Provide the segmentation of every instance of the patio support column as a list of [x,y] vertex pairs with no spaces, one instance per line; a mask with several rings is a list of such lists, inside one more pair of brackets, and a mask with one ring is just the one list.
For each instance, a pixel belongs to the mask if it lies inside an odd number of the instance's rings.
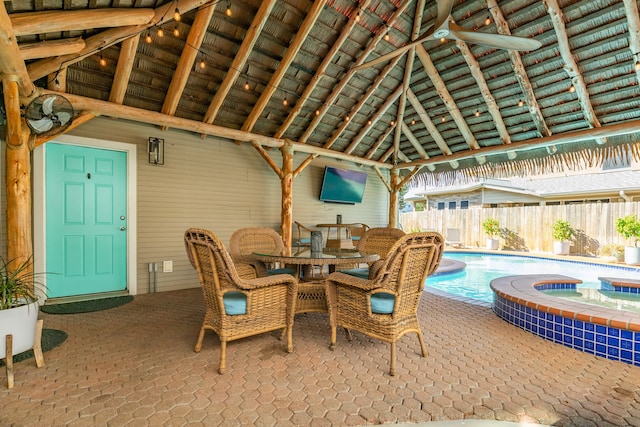
[[281,233],[285,248],[291,248],[292,242],[292,203],[293,167],[293,156],[294,152],[292,142],[287,140],[280,148],[282,155],[281,184]]
[[393,167],[390,172],[390,189],[389,193],[390,197],[389,210],[389,227],[397,228],[398,220],[398,204],[399,182],[399,170],[397,167]]
[[17,80],[6,77],[2,80],[7,119],[6,142],[6,190],[7,258],[17,265],[27,260],[33,253],[31,228],[32,224],[31,207],[31,172],[29,143],[30,133],[20,114],[19,86]]

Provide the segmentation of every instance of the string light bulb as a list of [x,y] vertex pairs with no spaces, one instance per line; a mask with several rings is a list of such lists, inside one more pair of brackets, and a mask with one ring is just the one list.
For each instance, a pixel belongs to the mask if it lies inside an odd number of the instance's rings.
[[489,26],[491,23],[492,22],[490,17],[488,15],[487,18],[485,20],[485,26]]
[[288,105],[288,101],[286,97],[283,99],[283,105],[286,106]]
[[199,68],[201,69],[205,69],[206,68],[206,64],[204,60],[201,60],[199,64]]
[[181,16],[178,8],[176,6],[173,17],[175,21],[179,21],[181,20]]
[[372,120],[370,118],[367,122],[368,125],[371,125],[372,124]]
[[390,125],[393,126],[395,125],[395,121],[393,120],[391,120]]
[[226,16],[231,17],[232,15],[232,11],[230,7],[230,3],[228,1],[227,4],[225,12]]
[[444,122],[442,123],[446,122],[446,117],[444,116],[441,117],[441,122]]
[[173,35],[176,37],[179,37],[180,36],[180,32],[177,25],[176,26],[173,31]]
[[248,91],[250,88],[249,83],[247,80],[244,85],[244,89]]
[[164,37],[164,32],[162,28],[158,28],[157,33],[158,37],[160,38]]
[[360,22],[360,11],[358,11],[356,15],[355,20],[356,22]]
[[444,37],[442,38],[440,38],[440,42],[444,43],[446,40]]
[[575,89],[574,85],[571,85],[569,89],[569,92],[573,93],[574,91],[575,93]]
[[150,33],[148,31],[145,37],[145,42],[149,44],[152,43],[152,38]]
[[474,114],[476,116],[474,117],[479,117],[480,115],[480,111],[478,110],[476,110]]
[[635,71],[640,71],[640,61],[636,61],[635,66]]
[[416,123],[415,119],[412,119],[411,121],[411,125],[415,125]]
[[319,116],[320,115],[320,111],[318,110],[316,110],[315,113],[316,116]]
[[520,107],[522,107],[524,105],[524,101],[523,100],[519,100],[517,105]]
[[99,62],[102,67],[105,67],[107,64],[107,62],[105,58],[101,55],[100,58]]
[[390,39],[390,36],[388,32],[384,35],[384,40],[387,41],[391,40]]

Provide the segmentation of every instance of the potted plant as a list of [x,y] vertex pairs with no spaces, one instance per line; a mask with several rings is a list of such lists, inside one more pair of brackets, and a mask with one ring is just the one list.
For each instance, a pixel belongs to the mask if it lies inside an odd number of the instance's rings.
[[628,241],[632,242],[634,246],[626,246],[625,248],[624,263],[632,265],[640,265],[640,249],[638,246],[638,239],[640,239],[640,221],[635,213],[634,215],[629,215],[616,219],[615,224],[617,231]]
[[568,221],[559,219],[554,223],[552,234],[554,241],[554,254],[561,255],[566,255],[570,253],[570,240],[574,233],[574,231]]
[[494,250],[498,249],[499,245],[499,241],[498,237],[500,234],[500,228],[499,221],[494,218],[488,218],[483,221],[482,226],[484,230],[488,237],[486,241],[486,248],[489,249]]
[[623,245],[613,243],[609,243],[611,244],[604,245],[599,251],[600,256],[612,262],[620,262],[624,261],[624,257],[625,249]]
[[[14,261],[6,261],[0,256],[0,359],[6,358],[7,354],[6,339],[7,335],[12,335],[12,344],[11,353],[15,355],[34,348],[38,318],[39,304],[34,290],[36,285],[35,276],[32,270],[31,257],[24,262]],[[8,379],[9,387],[12,387],[12,380]]]

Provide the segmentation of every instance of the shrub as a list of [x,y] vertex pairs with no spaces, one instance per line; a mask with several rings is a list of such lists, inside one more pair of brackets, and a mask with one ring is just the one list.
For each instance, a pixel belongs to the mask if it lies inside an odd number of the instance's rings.
[[489,237],[490,238],[494,238],[500,234],[500,227],[499,222],[497,219],[493,218],[487,218],[482,224],[482,226],[485,232]]
[[570,240],[574,233],[574,231],[571,226],[569,222],[561,219],[559,219],[554,223],[552,235],[554,240],[559,241],[566,241]]
[[632,240],[633,246],[638,247],[638,240],[640,237],[640,221],[636,215],[627,215],[627,216],[616,219],[615,224],[617,230],[624,238],[628,240]]

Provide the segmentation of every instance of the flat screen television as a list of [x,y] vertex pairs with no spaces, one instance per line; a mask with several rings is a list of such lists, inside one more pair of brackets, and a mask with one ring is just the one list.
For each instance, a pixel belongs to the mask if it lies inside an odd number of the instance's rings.
[[335,168],[326,165],[320,195],[320,200],[325,202],[351,204],[361,203],[363,198],[367,176],[365,172]]

